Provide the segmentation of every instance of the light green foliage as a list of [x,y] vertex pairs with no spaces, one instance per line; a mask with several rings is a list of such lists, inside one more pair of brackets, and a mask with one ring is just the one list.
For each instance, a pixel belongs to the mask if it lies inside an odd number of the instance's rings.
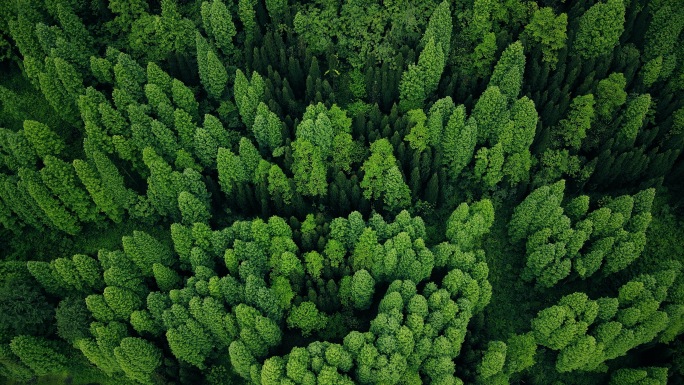
[[309,141],[304,139],[298,139],[292,143],[292,147],[294,160],[292,168],[297,191],[303,195],[314,196],[323,196],[327,195],[328,186],[327,177],[327,168],[324,162],[321,150]]
[[618,41],[624,29],[625,17],[625,5],[623,1],[619,0],[608,0],[605,2],[599,2],[590,7],[580,18],[576,37],[572,48],[582,57],[586,59],[593,58],[607,54],[618,44]]
[[505,95],[511,100],[516,99],[521,90],[523,79],[523,75],[525,67],[525,58],[522,44],[518,41],[510,45],[503,52],[495,67],[490,79],[489,86],[498,87],[501,93]]
[[452,213],[447,222],[446,235],[450,242],[459,246],[462,251],[471,251],[481,246],[482,237],[488,232],[494,221],[494,209],[490,200],[483,200],[470,205],[463,203]]
[[436,90],[442,75],[446,61],[445,55],[440,45],[436,43],[434,38],[430,38],[426,44],[418,59],[417,65],[410,64],[407,71],[403,73],[399,88],[401,101],[400,106],[406,111],[420,107],[426,98]]
[[536,10],[532,16],[530,23],[525,26],[525,33],[523,36],[536,44],[540,44],[543,55],[543,61],[549,63],[554,69],[558,61],[557,52],[565,46],[567,37],[566,31],[568,22],[566,13],[562,13],[556,16],[552,7],[544,7]]
[[93,152],[93,156],[95,160],[94,164],[79,159],[73,160],[73,165],[80,180],[86,188],[99,210],[105,213],[109,218],[115,222],[121,222],[124,210],[129,204],[131,197],[131,191],[127,189],[123,185],[123,179],[114,165],[108,159],[105,155],[99,152]]
[[192,319],[188,319],[185,323],[170,329],[166,333],[166,337],[172,352],[179,360],[186,362],[201,369],[205,368],[204,362],[212,347],[212,341],[210,336],[204,328],[196,321]]
[[570,106],[570,110],[567,117],[560,121],[556,133],[560,146],[566,146],[570,148],[577,149],[581,146],[582,141],[586,136],[588,131],[591,127],[591,122],[594,116],[594,98],[592,94],[581,96],[574,98]]
[[25,120],[23,125],[26,138],[31,144],[40,158],[44,158],[50,155],[57,156],[66,148],[64,141],[47,126],[37,121]]
[[234,48],[232,40],[237,32],[230,13],[226,5],[220,0],[213,0],[212,2],[202,2],[202,19],[206,33],[212,36],[217,46],[221,49],[224,54],[230,54]]
[[611,118],[616,109],[623,105],[625,103],[627,95],[624,90],[626,86],[626,79],[622,73],[612,73],[607,78],[600,81],[597,86],[596,93],[596,104],[595,109],[598,116],[604,119],[608,119]]
[[273,151],[281,145],[282,141],[282,123],[276,114],[270,111],[266,105],[262,102],[257,106],[256,116],[254,119],[254,124],[252,127],[253,132],[259,146],[263,150],[268,150]]
[[171,264],[172,260],[171,251],[161,242],[147,233],[142,231],[134,231],[132,236],[124,236],[122,239],[123,248],[125,252],[142,272],[144,276],[152,277],[153,266],[156,262],[167,266]]
[[229,150],[224,148],[219,148],[217,156],[217,165],[219,177],[219,182],[222,190],[225,194],[230,195],[235,187],[238,183],[246,182],[248,178],[245,171],[244,164],[241,159]]
[[481,143],[487,140],[492,140],[496,139],[498,134],[505,126],[509,119],[510,115],[507,98],[497,86],[489,86],[480,97],[475,105],[471,116],[477,121],[477,142]]
[[644,384],[663,385],[667,384],[668,372],[668,368],[649,367],[647,368],[630,369],[630,368],[619,369],[612,373],[610,379],[610,385],[625,384],[623,385],[640,384]]
[[428,133],[425,124],[427,117],[422,109],[414,109],[407,112],[409,120],[413,126],[410,132],[406,137],[405,140],[409,142],[411,148],[420,151],[424,151],[428,145]]
[[402,1],[174,0],[0,0],[0,383],[149,384],[373,385],[660,384],[681,382],[684,315],[681,218],[684,66],[682,0],[623,1],[435,0]]
[[242,71],[238,69],[235,76],[234,93],[235,102],[243,122],[248,127],[253,127],[258,105],[262,102],[264,95],[264,82],[262,77],[257,72],[253,72],[251,80],[248,80]]
[[253,39],[254,33],[254,29],[257,28],[256,15],[254,8],[256,4],[256,0],[238,0],[238,15],[244,27],[246,39],[249,43]]
[[77,218],[67,211],[60,201],[56,199],[42,181],[37,173],[23,168],[19,170],[19,175],[22,181],[26,186],[28,192],[35,202],[50,220],[52,225],[56,228],[68,234],[74,235],[80,231],[80,227]]
[[207,204],[191,193],[183,190],[178,197],[178,203],[182,218],[184,223],[190,224],[200,222],[207,222],[210,218],[209,208],[205,205]]
[[381,199],[385,205],[389,210],[396,210],[404,207],[410,203],[410,192],[408,187],[404,181],[401,172],[396,164],[396,160],[393,154],[392,145],[385,139],[381,139],[371,144],[371,155],[363,164],[364,177],[361,182],[361,186],[364,190],[364,196],[368,199]]
[[140,338],[124,338],[121,342],[120,346],[114,349],[114,354],[119,364],[126,375],[130,378],[144,384],[154,384],[152,377],[154,372],[161,364],[162,355],[160,350],[149,342]]
[[58,374],[65,370],[68,364],[67,358],[58,351],[58,345],[54,345],[48,340],[26,335],[14,337],[10,344],[10,348],[15,355],[20,358],[22,363],[29,367],[37,376],[44,376],[50,374]]
[[623,147],[629,147],[633,144],[639,131],[644,124],[651,105],[651,96],[648,94],[643,94],[638,96],[627,103],[627,108],[625,112],[625,119],[619,133],[618,140]]
[[455,109],[448,122],[445,128],[444,137],[444,151],[445,161],[448,162],[450,174],[455,179],[461,171],[472,159],[478,135],[476,121],[472,118],[465,121],[465,108],[461,105]]
[[149,84],[154,84],[157,86],[168,96],[171,91],[172,83],[173,79],[162,69],[154,62],[150,61],[147,66],[146,71],[147,76],[147,80]]
[[153,275],[158,286],[161,291],[166,292],[177,287],[181,282],[179,275],[173,270],[167,267],[160,263],[153,263]]
[[105,288],[103,295],[107,305],[111,308],[116,318],[120,320],[127,320],[132,312],[139,309],[142,305],[142,300],[133,292],[127,289],[114,286],[109,286]]
[[644,48],[644,55],[646,60],[651,60],[660,56],[664,56],[670,54],[684,26],[684,19],[682,16],[681,9],[677,9],[674,3],[664,3],[659,7],[655,7],[651,12],[653,18],[646,32]]
[[365,310],[370,307],[375,288],[375,282],[371,275],[365,270],[358,270],[353,276],[351,282],[351,295],[354,308],[361,310]]
[[482,379],[486,379],[495,375],[503,370],[504,365],[506,358],[506,354],[507,348],[506,344],[500,341],[493,341],[488,344],[488,348],[484,353],[480,364],[478,368],[478,374]]
[[293,306],[287,319],[288,327],[301,329],[304,336],[308,336],[313,332],[317,332],[325,328],[329,318],[318,310],[313,302],[307,301],[297,306]]

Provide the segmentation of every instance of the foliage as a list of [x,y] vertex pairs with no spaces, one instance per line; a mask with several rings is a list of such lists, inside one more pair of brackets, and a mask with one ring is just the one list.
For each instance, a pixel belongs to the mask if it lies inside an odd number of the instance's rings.
[[681,337],[684,332],[684,301],[682,207],[684,164],[683,52],[684,4],[681,0],[507,1],[480,0],[286,1],[0,0],[0,383],[149,384],[397,384],[684,384]]

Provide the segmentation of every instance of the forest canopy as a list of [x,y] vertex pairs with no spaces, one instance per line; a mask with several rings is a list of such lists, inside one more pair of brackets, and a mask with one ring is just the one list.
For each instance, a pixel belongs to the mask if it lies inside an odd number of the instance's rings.
[[0,5],[0,384],[152,385],[173,384],[337,385],[354,384],[403,385],[594,385],[684,385],[684,156],[684,0],[342,0],[1,0]]

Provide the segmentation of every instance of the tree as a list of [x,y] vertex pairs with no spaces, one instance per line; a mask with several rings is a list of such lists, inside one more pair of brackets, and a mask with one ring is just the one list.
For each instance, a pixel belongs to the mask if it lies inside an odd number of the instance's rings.
[[498,87],[494,86],[489,86],[477,101],[473,110],[472,116],[477,123],[477,143],[479,144],[489,140],[496,143],[499,134],[506,126],[510,117],[510,113],[508,106],[507,96],[500,91]]
[[449,2],[443,1],[436,7],[430,16],[426,30],[421,39],[421,46],[426,46],[429,42],[430,39],[434,39],[434,43],[438,44],[445,56],[447,56],[451,49],[452,21],[451,12]]
[[565,47],[567,38],[566,31],[568,22],[566,13],[562,13],[556,17],[552,7],[544,7],[536,10],[532,16],[531,21],[525,26],[524,39],[540,45],[543,55],[543,61],[548,63],[554,69],[558,61],[557,55],[559,50]]
[[276,114],[270,111],[262,101],[257,108],[256,115],[252,129],[257,142],[262,150],[270,150],[271,152],[277,148],[282,144],[282,123]]
[[400,105],[404,111],[420,108],[427,97],[436,90],[446,63],[445,53],[442,51],[442,47],[436,43],[434,38],[430,38],[427,42],[419,57],[417,65],[409,65],[408,69],[402,76],[401,82],[399,87],[401,100]]
[[328,317],[323,313],[318,310],[313,302],[307,301],[297,306],[293,306],[287,319],[288,328],[296,328],[301,329],[304,336],[308,336],[313,332],[317,332],[325,328],[328,322]]
[[57,156],[64,150],[66,146],[62,138],[49,129],[49,127],[39,122],[30,120],[24,120],[24,131],[26,137],[35,150],[39,157],[44,158],[49,155]]
[[69,359],[57,351],[58,347],[45,339],[27,335],[22,335],[13,338],[10,344],[13,353],[38,376],[44,376],[50,374],[57,374],[63,372],[67,367]]
[[253,125],[259,103],[261,103],[264,97],[265,87],[263,79],[257,72],[253,72],[250,80],[248,80],[242,71],[238,69],[235,76],[234,93],[235,102],[243,122],[248,127],[252,127]]
[[386,139],[380,139],[371,144],[371,155],[364,163],[362,167],[364,175],[361,186],[364,190],[364,196],[368,199],[382,199],[388,210],[393,211],[406,206],[410,203],[410,191],[403,179],[401,172],[397,166],[390,142]]
[[301,194],[314,197],[327,195],[328,190],[327,173],[327,169],[320,150],[307,140],[303,139],[298,139],[292,143],[293,157],[293,161],[292,170],[297,191]]
[[170,329],[166,333],[166,337],[172,352],[179,360],[186,362],[201,369],[205,368],[204,361],[212,349],[212,340],[206,331],[198,322],[193,319],[188,319],[185,323]]
[[487,379],[499,373],[503,370],[506,359],[507,348],[506,344],[500,341],[490,341],[486,350],[483,355],[482,360],[478,368],[478,373],[481,379]]
[[573,149],[579,149],[583,140],[586,136],[588,131],[591,127],[591,122],[594,116],[594,96],[591,94],[580,96],[574,98],[570,106],[570,110],[567,117],[559,122],[557,130],[555,134],[556,135],[559,146],[566,146]]
[[511,100],[516,99],[522,87],[523,79],[523,75],[525,68],[525,58],[522,45],[518,40],[507,47],[502,54],[494,69],[490,79],[489,86],[498,87],[499,91]]
[[596,107],[595,109],[598,116],[607,120],[611,118],[616,109],[623,105],[626,100],[627,94],[624,90],[626,86],[626,79],[622,73],[611,73],[607,78],[600,81],[597,86],[596,95]]
[[197,54],[197,59],[200,78],[205,89],[210,97],[218,100],[221,96],[227,83],[228,77],[225,67],[216,55],[204,37],[197,32],[196,38]]
[[236,28],[232,20],[232,17],[226,5],[220,0],[213,0],[212,2],[202,2],[202,20],[204,25],[205,31],[208,35],[212,36],[217,45],[222,51],[226,55],[232,54],[234,48],[232,40],[237,32]]
[[146,384],[154,384],[152,375],[162,362],[162,354],[160,350],[149,342],[141,338],[136,338],[130,337],[122,339],[120,346],[114,349],[114,354],[121,368],[128,377],[141,383]]
[[668,368],[649,367],[647,368],[639,368],[635,369],[627,368],[618,369],[611,374],[610,381],[610,385],[624,384],[627,385],[643,383],[647,383],[657,385],[663,385],[667,384],[668,372]]
[[205,203],[193,194],[186,191],[181,191],[178,197],[178,206],[184,223],[189,224],[201,222],[208,222],[210,218],[210,214],[209,209]]
[[375,281],[371,275],[367,271],[362,269],[355,272],[351,280],[351,297],[354,308],[361,310],[365,310],[370,307],[375,289]]
[[199,104],[195,98],[194,92],[179,80],[174,78],[171,83],[171,92],[174,104],[179,108],[191,115],[195,120],[199,120],[199,111],[198,113]]
[[494,221],[494,209],[490,200],[485,199],[470,205],[463,203],[458,206],[450,216],[446,226],[446,236],[452,243],[458,245],[462,251],[471,251],[480,248],[482,237],[488,232]]
[[154,62],[150,61],[147,66],[146,71],[148,84],[155,84],[168,96],[171,92],[173,78],[170,76]]
[[170,250],[161,242],[147,233],[142,231],[133,231],[132,236],[124,236],[122,239],[123,248],[125,252],[146,277],[151,277],[153,272],[153,265],[158,262],[166,266],[171,265],[173,259]]
[[618,137],[618,142],[622,148],[628,148],[632,146],[645,120],[651,104],[651,96],[648,94],[644,94],[636,97],[628,102],[624,117],[624,122],[620,130]]
[[255,0],[239,0],[238,5],[238,15],[244,27],[246,43],[248,47],[254,38],[255,30],[258,26],[256,20],[256,13],[254,9],[256,2]]
[[610,53],[613,48],[617,45],[620,37],[624,29],[625,17],[625,5],[623,1],[617,0],[608,0],[605,2],[600,2],[593,5],[580,17],[579,24],[573,47],[574,51],[578,53],[582,58],[586,59],[593,58]]
[[21,168],[19,172],[22,182],[26,184],[27,191],[40,208],[51,221],[53,226],[58,229],[72,235],[76,234],[81,231],[77,218],[72,215],[62,204],[59,200],[54,197],[49,190],[43,183],[39,176],[36,172]]

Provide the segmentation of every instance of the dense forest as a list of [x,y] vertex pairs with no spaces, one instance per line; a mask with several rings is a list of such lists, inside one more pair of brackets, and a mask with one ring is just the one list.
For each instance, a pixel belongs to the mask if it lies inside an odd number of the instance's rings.
[[651,385],[684,384],[684,38],[684,0],[52,0],[0,0],[0,383],[133,385],[192,384],[328,385],[347,384],[409,385],[426,384]]

